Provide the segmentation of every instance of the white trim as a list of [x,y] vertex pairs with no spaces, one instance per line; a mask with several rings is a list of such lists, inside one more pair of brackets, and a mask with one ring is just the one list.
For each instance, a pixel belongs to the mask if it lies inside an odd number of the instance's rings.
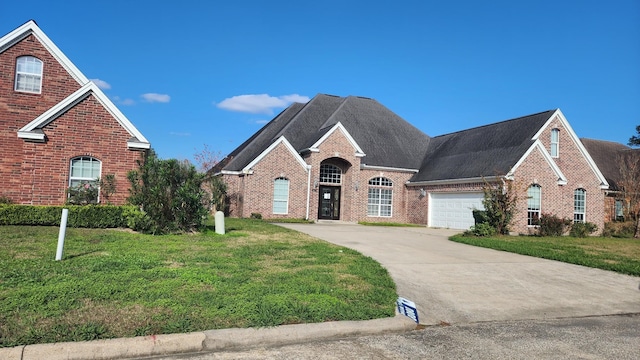
[[354,148],[356,157],[362,157],[366,156],[366,155],[357,143],[342,124],[339,122],[334,126],[309,148],[309,151],[314,152],[319,151],[319,146],[332,134],[337,130],[341,130],[349,142]]
[[470,178],[454,179],[434,180],[414,182],[407,182],[406,185],[409,186],[420,186],[437,185],[462,184],[481,182],[488,181],[497,181],[503,177],[497,176],[491,176],[489,177],[478,177]]
[[242,173],[248,173],[254,165],[255,165],[259,162],[274,149],[279,145],[282,144],[285,146],[303,168],[308,171],[309,166],[293,147],[285,137],[281,136],[259,155],[247,165],[242,169]]
[[32,19],[6,35],[0,39],[0,54],[32,33],[38,40],[80,85],[85,84],[89,81],[85,76],[44,33]]
[[361,170],[365,169],[370,170],[374,170],[391,171],[406,172],[417,173],[420,171],[417,169],[395,168],[393,167],[375,166],[371,165],[361,164],[361,167],[360,165]]
[[609,185],[605,178],[575,133],[569,123],[564,116],[560,109],[556,109],[556,110],[550,117],[537,133],[533,136],[532,140],[537,140],[548,126],[555,120],[557,120],[562,123],[563,126],[567,131],[570,137],[581,153],[584,157],[594,173],[597,177],[601,184],[600,189],[608,189]]
[[534,149],[538,149],[541,154],[545,160],[554,172],[558,178],[557,183],[560,185],[567,185],[567,179],[555,162],[540,140],[537,139],[506,175],[505,178],[512,180],[515,172],[531,153]]
[[23,138],[31,138],[27,133],[32,132],[37,129],[45,126],[84,99],[92,94],[103,106],[118,122],[127,132],[138,140],[137,142],[129,141],[127,143],[129,147],[146,149],[150,148],[149,142],[106,96],[93,82],[89,82],[43,113],[18,131],[18,137]]

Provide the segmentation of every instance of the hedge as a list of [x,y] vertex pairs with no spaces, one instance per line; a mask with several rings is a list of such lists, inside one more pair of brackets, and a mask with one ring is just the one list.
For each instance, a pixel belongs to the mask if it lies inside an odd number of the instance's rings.
[[26,225],[59,226],[61,221],[62,209],[65,208],[69,210],[67,226],[71,227],[94,228],[110,228],[127,227],[127,221],[130,216],[140,212],[135,206],[89,205],[44,206],[24,205],[0,204],[0,225]]

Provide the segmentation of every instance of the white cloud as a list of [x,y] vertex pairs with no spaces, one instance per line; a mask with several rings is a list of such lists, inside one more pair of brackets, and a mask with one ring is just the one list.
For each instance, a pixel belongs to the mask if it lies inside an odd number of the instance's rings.
[[240,95],[225,99],[216,105],[217,107],[225,110],[258,114],[273,114],[273,109],[279,108],[283,108],[289,105],[293,102],[298,102],[305,103],[309,101],[309,97],[303,96],[296,94],[287,95],[276,97],[265,94],[251,94],[247,95]]
[[90,79],[90,81],[91,81],[97,85],[98,87],[99,88],[104,90],[111,89],[111,85],[105,81],[100,79],[96,79],[98,78],[94,79]]
[[141,96],[145,101],[154,103],[152,102],[168,103],[170,100],[170,96],[166,94],[150,93],[145,93],[147,94],[142,94]]
[[126,98],[128,99],[122,99],[118,96],[114,96],[113,99],[117,104],[128,106],[136,104],[134,103],[136,102],[132,99]]
[[269,120],[256,120],[255,123],[258,124],[265,124],[269,122]]

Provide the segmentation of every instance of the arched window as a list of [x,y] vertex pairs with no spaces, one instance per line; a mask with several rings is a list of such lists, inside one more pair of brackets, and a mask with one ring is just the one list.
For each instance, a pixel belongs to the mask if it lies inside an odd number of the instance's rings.
[[541,212],[541,189],[540,185],[534,184],[528,188],[527,193],[527,204],[528,208],[527,219],[527,225],[532,226],[539,225],[539,221]]
[[34,93],[41,93],[42,84],[43,64],[39,59],[31,56],[23,56],[18,58],[17,57],[16,66],[15,90],[20,91]]
[[577,222],[583,223],[585,222],[586,204],[586,190],[581,188],[574,190],[574,214],[573,219],[574,223],[579,223]]
[[367,216],[392,217],[392,188],[393,184],[390,179],[383,177],[377,177],[369,180],[368,199]]
[[320,183],[328,183],[341,184],[341,176],[342,172],[340,168],[334,165],[330,164],[321,164],[320,169]]
[[87,156],[72,158],[70,164],[69,189],[68,199],[72,203],[97,203],[99,199],[99,182],[101,175],[101,162],[97,159]]
[[273,214],[288,214],[289,185],[289,180],[285,178],[279,177],[274,180],[273,201]]

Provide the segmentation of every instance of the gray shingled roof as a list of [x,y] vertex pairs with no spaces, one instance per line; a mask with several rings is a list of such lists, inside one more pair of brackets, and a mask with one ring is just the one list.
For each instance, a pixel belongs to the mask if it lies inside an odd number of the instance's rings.
[[283,135],[298,152],[310,148],[339,121],[351,135],[366,155],[361,162],[366,165],[413,169],[418,169],[429,144],[429,137],[375,100],[356,96],[341,97],[319,94],[306,104],[293,104],[273,119],[249,139],[229,154],[214,170],[240,171],[279,138]]
[[620,170],[617,164],[617,157],[625,152],[636,151],[640,152],[640,149],[632,149],[629,147],[619,143],[607,141],[582,138],[581,141],[584,146],[609,184],[610,185],[609,190],[619,190],[617,183],[619,182],[621,177]]
[[547,111],[470,129],[431,138],[430,145],[419,171],[410,181],[415,182],[486,177],[507,174],[533,143],[533,137],[553,114],[555,110]]

